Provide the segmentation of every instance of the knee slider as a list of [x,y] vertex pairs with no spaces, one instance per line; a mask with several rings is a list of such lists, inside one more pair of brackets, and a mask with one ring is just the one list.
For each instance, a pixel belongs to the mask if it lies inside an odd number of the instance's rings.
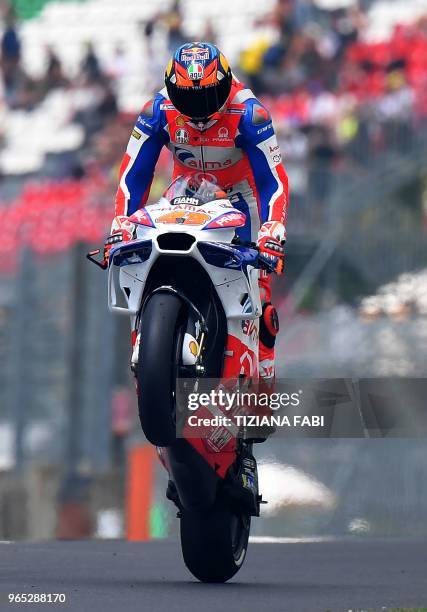
[[279,321],[277,312],[274,306],[270,302],[263,305],[262,315],[260,321],[260,341],[268,348],[274,348],[276,337],[279,331]]

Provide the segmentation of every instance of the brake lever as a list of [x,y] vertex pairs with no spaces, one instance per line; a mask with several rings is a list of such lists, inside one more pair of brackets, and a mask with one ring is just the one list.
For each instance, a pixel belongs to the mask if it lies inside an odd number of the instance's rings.
[[94,257],[99,254],[101,251],[101,249],[96,249],[86,254],[86,258],[90,261],[95,264],[103,270],[106,270],[108,267],[108,263],[103,260],[105,259],[99,260]]
[[260,268],[270,273],[274,273],[275,271],[275,264],[265,255],[263,253],[259,252],[258,257],[258,259],[260,263]]

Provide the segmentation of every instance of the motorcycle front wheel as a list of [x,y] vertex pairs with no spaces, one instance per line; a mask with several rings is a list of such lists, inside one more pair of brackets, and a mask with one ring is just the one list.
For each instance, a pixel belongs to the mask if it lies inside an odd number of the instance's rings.
[[180,317],[182,310],[182,302],[178,297],[170,293],[154,293],[149,299],[143,311],[141,322],[141,337],[137,370],[137,388],[139,415],[143,431],[149,442],[154,445],[163,447],[172,445],[176,439],[176,430],[174,413],[175,407],[174,392],[180,353],[182,349],[183,329]]

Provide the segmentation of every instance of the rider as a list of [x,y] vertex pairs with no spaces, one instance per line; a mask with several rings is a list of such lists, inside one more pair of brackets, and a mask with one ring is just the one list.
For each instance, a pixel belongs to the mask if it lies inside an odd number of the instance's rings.
[[[246,214],[247,224],[237,233],[242,240],[257,242],[261,252],[273,261],[276,273],[282,274],[288,197],[288,181],[269,112],[253,93],[233,76],[227,60],[217,47],[209,43],[193,42],[180,46],[167,65],[164,88],[145,104],[133,130],[120,170],[120,180],[116,198],[115,214],[110,237],[106,243],[104,255],[107,259],[112,245],[132,237],[127,228],[127,217],[146,204],[156,164],[163,145],[170,150],[174,159],[173,177],[193,175],[197,181],[204,177],[225,189],[233,206]],[[260,346],[259,350],[260,376],[267,380],[274,376],[274,344],[279,327],[277,313],[271,302],[270,277],[261,272],[260,285],[263,313],[260,324]]]

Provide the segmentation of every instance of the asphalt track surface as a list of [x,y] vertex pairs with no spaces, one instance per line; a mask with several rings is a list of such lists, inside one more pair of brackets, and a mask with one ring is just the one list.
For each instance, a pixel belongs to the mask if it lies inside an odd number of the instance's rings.
[[[58,542],[40,543],[0,543],[0,610],[26,610],[39,609],[89,611],[211,612],[320,611],[376,610],[427,605],[427,541],[389,540],[336,540],[334,541],[286,543],[251,543],[245,566],[233,580],[223,585],[207,585],[196,582],[183,566],[178,541],[161,541],[145,543],[130,543],[119,541]],[[11,592],[28,593],[66,593],[66,604],[8,604],[6,595]]]

